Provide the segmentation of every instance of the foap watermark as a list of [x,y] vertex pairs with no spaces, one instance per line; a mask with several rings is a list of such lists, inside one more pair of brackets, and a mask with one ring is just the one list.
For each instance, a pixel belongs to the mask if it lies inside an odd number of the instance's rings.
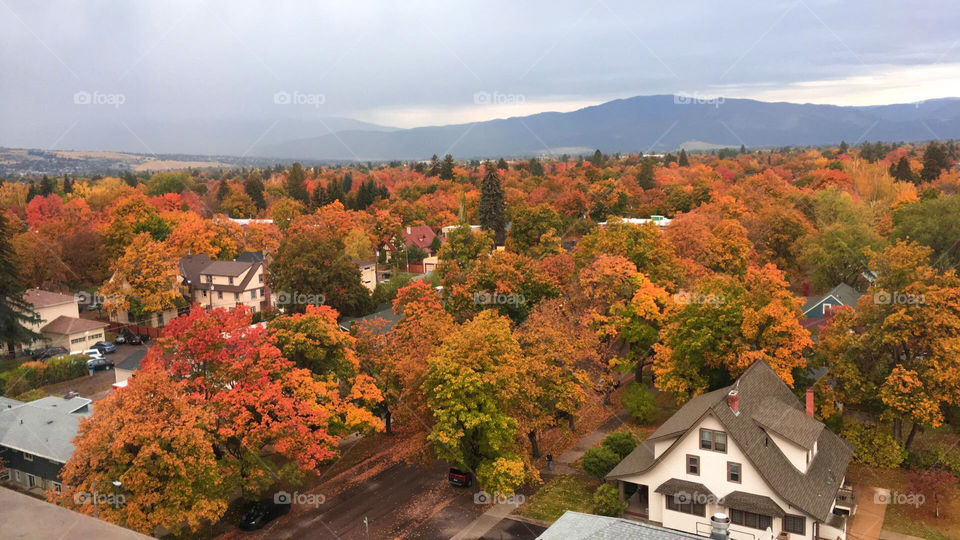
[[305,493],[301,493],[297,491],[291,493],[284,491],[277,491],[274,495],[273,499],[275,504],[299,505],[312,506],[316,508],[325,503],[325,497],[323,494]]
[[706,95],[697,92],[689,93],[685,92],[682,92],[674,95],[674,103],[678,105],[696,104],[697,105],[712,105],[718,108],[725,100],[722,96]]
[[694,304],[704,304],[716,306],[725,303],[725,299],[724,295],[720,294],[692,292],[682,290],[672,296],[672,298],[674,303],[683,305]]
[[478,91],[473,94],[473,100],[475,105],[518,105],[526,102],[524,94],[509,93],[505,93],[497,91],[490,92],[486,91]]
[[526,303],[526,299],[524,295],[520,294],[492,293],[487,291],[482,291],[473,294],[475,305],[522,305]]
[[678,504],[700,504],[704,505],[711,504],[720,504],[719,498],[711,494],[691,493],[683,491],[680,491],[673,495],[674,501]]
[[881,290],[874,293],[873,298],[875,304],[884,305],[921,305],[925,303],[924,294],[913,294],[894,291],[889,291]]
[[275,105],[284,105],[311,106],[318,108],[325,103],[326,99],[324,94],[316,93],[304,93],[297,90],[291,92],[282,90],[274,93],[273,100]]
[[474,493],[474,503],[483,505],[492,504],[508,504],[517,507],[525,503],[525,496],[521,494],[504,495],[497,493],[491,494],[482,490]]
[[94,494],[86,491],[76,491],[73,495],[73,500],[75,504],[80,505],[94,504],[101,505],[109,505],[115,508],[125,504],[125,496],[121,493],[98,493]]
[[104,295],[82,291],[75,294],[74,297],[76,302],[82,305],[103,305],[109,303],[120,303],[124,299],[122,295]]
[[120,93],[106,93],[98,91],[89,91],[81,90],[73,94],[73,101],[75,105],[88,106],[112,106],[117,109],[126,102],[126,98],[124,94]]
[[304,305],[323,305],[325,302],[325,295],[321,294],[280,291],[275,293],[275,300],[278,305],[289,305],[293,304]]
[[900,493],[895,491],[877,490],[874,495],[874,503],[887,505],[892,504],[913,506],[917,508],[925,503],[925,496],[921,493]]

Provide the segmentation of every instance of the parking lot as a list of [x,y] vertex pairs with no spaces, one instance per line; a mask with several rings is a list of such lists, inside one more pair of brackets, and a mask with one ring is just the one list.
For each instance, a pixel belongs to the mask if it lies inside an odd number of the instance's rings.
[[[109,394],[116,379],[116,376],[113,369],[105,369],[86,376],[41,387],[41,390],[50,395],[62,395],[72,391],[76,392],[81,396],[95,401],[101,399]],[[145,351],[147,347],[143,345],[118,345],[116,352],[106,356],[115,364],[119,364],[130,355],[138,351]]]

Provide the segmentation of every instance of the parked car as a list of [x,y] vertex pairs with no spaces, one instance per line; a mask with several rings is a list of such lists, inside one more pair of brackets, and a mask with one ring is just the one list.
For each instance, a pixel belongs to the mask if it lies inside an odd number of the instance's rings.
[[126,337],[122,334],[118,334],[115,338],[114,340],[114,344],[118,345],[126,343]]
[[116,347],[114,344],[107,341],[101,341],[94,344],[92,348],[99,350],[103,354],[111,354],[116,352]]
[[448,481],[451,485],[458,487],[470,487],[472,484],[472,473],[469,472],[465,472],[455,468],[449,468]]
[[43,361],[52,358],[69,354],[68,350],[62,347],[50,347],[36,351],[36,353],[33,357],[34,360],[39,361]]
[[143,342],[140,336],[136,334],[131,334],[126,337],[126,343],[132,345],[141,345]]
[[114,362],[102,356],[95,357],[91,357],[87,362],[88,368],[95,370],[109,369],[113,369],[115,366]]
[[247,530],[256,530],[261,528],[274,519],[289,512],[291,505],[279,503],[272,500],[263,500],[252,503],[238,525],[240,529]]

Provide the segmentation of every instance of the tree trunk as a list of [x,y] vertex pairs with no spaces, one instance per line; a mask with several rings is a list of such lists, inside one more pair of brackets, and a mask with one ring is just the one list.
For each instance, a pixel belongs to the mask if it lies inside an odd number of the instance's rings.
[[387,409],[384,416],[385,426],[385,433],[388,435],[392,435],[392,427],[391,429],[392,424],[391,419],[392,421],[392,415],[391,410]]
[[532,452],[532,457],[536,458],[540,457],[539,447],[538,445],[537,434],[535,430],[530,430],[527,435],[529,440],[531,444]]
[[893,433],[894,437],[897,442],[902,442],[902,419],[896,417],[893,421]]
[[909,451],[911,445],[915,436],[920,429],[920,425],[918,422],[914,422],[904,445],[904,449]]

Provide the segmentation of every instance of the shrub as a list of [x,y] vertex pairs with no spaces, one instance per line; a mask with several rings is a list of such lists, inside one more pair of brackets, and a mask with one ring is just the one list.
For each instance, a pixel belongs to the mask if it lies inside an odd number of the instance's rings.
[[601,446],[589,450],[585,453],[582,459],[582,468],[588,473],[598,478],[604,478],[621,460],[620,456],[608,448]]
[[655,402],[653,393],[645,386],[632,381],[624,391],[621,401],[624,407],[637,422],[644,424],[651,422],[655,417],[659,410]]
[[40,389],[33,389],[15,397],[16,400],[23,402],[28,402],[43,398],[48,395]]
[[632,433],[626,432],[619,432],[608,435],[602,442],[602,446],[608,448],[616,454],[622,459],[632,452],[638,443]]
[[71,355],[63,357],[51,359],[45,362],[27,362],[6,374],[6,381],[4,385],[4,394],[10,396],[18,396],[43,385],[51,384],[85,376],[87,372],[87,355]]
[[606,483],[598,487],[593,496],[594,513],[598,515],[616,517],[620,516],[627,506],[626,502],[620,500],[618,489]]
[[896,440],[889,434],[881,430],[876,424],[864,423],[854,423],[843,429],[842,436],[854,446],[854,460],[869,466],[884,468],[893,468],[898,466],[906,459],[906,452]]

